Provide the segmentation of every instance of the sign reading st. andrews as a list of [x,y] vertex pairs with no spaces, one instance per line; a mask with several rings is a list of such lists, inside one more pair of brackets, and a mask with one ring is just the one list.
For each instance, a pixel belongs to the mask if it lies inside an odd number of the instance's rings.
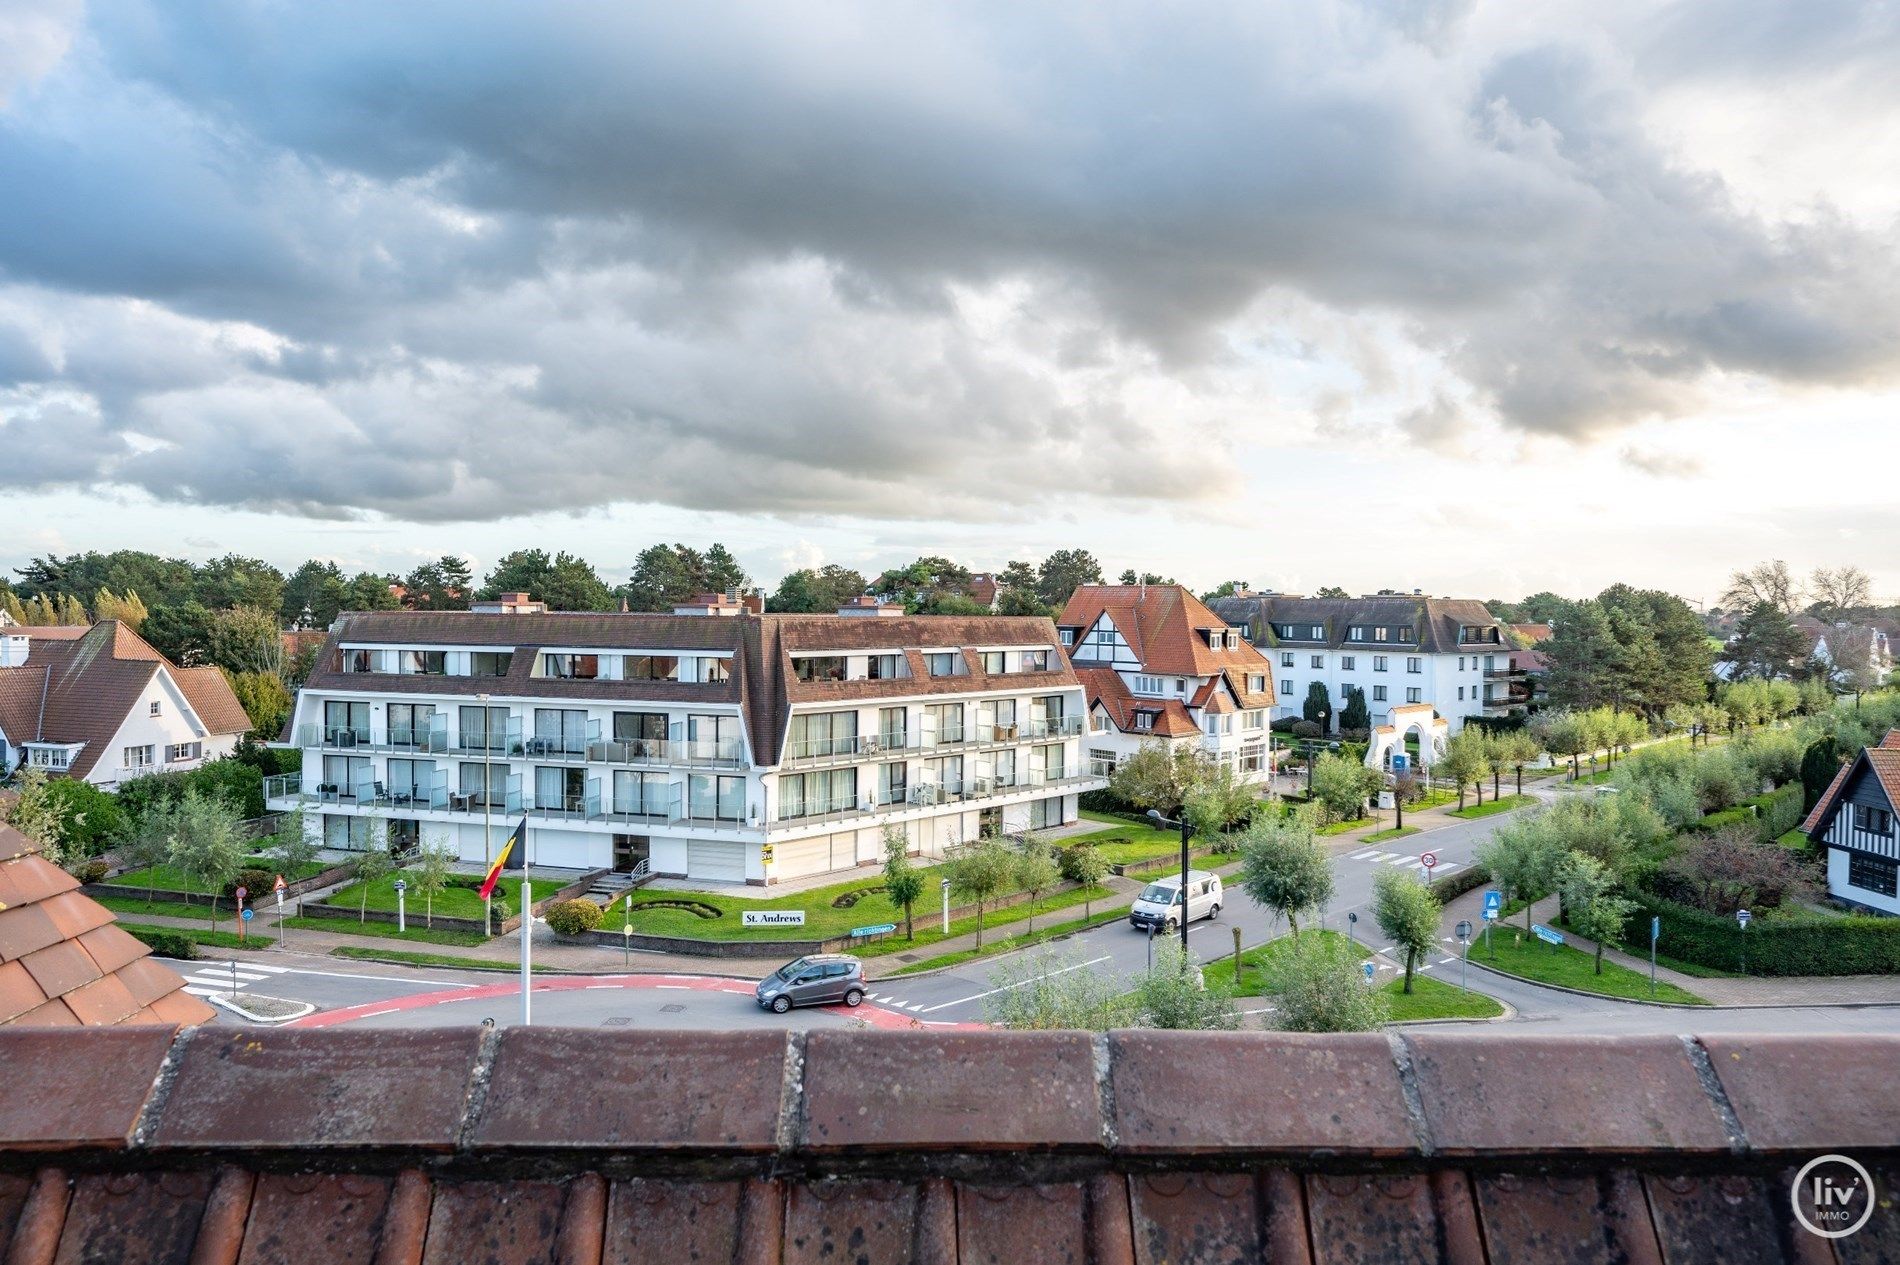
[[767,927],[804,925],[806,916],[804,910],[750,910],[742,912],[742,926],[747,927],[763,926]]

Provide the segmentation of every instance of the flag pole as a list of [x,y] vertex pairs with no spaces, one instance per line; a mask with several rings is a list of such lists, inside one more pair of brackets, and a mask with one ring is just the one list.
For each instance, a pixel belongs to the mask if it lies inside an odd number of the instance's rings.
[[521,1025],[531,1027],[531,941],[533,921],[527,825],[525,815],[522,823],[523,873],[520,889],[521,983]]

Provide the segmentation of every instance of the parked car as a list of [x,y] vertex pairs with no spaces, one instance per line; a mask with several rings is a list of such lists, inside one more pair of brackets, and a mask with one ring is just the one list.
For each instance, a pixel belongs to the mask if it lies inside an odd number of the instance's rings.
[[842,1003],[849,1007],[859,1006],[865,994],[862,964],[857,958],[842,954],[823,954],[802,957],[786,964],[761,981],[755,990],[755,998],[760,1006],[782,1014],[797,1006]]
[[[1130,924],[1141,929],[1156,928],[1169,932],[1180,927],[1183,912],[1182,881],[1178,874],[1153,881],[1143,889],[1131,907]],[[1185,903],[1186,921],[1218,917],[1223,897],[1222,879],[1216,874],[1190,870],[1188,876],[1188,895]]]

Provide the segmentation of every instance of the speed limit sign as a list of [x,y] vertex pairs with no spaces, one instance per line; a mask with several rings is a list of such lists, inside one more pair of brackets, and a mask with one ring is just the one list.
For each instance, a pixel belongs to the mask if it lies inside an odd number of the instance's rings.
[[1420,858],[1420,864],[1425,868],[1428,873],[1435,868],[1438,863],[1438,859],[1436,853],[1432,851],[1425,851]]

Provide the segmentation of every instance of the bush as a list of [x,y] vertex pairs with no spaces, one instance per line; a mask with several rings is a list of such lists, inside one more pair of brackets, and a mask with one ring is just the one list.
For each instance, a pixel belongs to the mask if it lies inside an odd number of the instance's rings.
[[154,954],[181,960],[194,960],[198,957],[196,942],[184,933],[157,928],[149,928],[137,926],[128,926],[123,928],[150,948]]
[[235,897],[237,887],[242,886],[247,889],[247,899],[253,902],[263,898],[274,886],[275,876],[271,871],[255,868],[246,868],[239,871],[237,875],[224,886],[223,895],[228,898]]
[[78,865],[73,872],[82,884],[94,884],[103,881],[111,868],[104,860],[95,858]]
[[1316,722],[1308,720],[1300,720],[1292,724],[1290,731],[1294,736],[1304,738],[1319,738],[1323,732],[1321,726]]
[[1794,781],[1758,798],[1758,831],[1762,840],[1772,842],[1799,825],[1805,816],[1804,801],[1804,788],[1800,782]]
[[1637,908],[1625,926],[1624,944],[1647,946],[1650,917],[1661,917],[1659,951],[1673,958],[1721,970],[1739,971],[1745,963],[1750,974],[1780,976],[1886,974],[1900,973],[1900,919],[1872,916],[1831,917],[1815,914],[1785,913],[1753,920],[1745,933],[1731,916],[1715,915],[1670,901],[1651,892],[1636,890],[1630,894]]
[[1427,886],[1431,893],[1441,904],[1445,904],[1456,897],[1489,883],[1491,879],[1490,873],[1482,866],[1473,865],[1433,880]]
[[1057,857],[1058,872],[1064,881],[1084,884],[1096,880],[1088,876],[1096,872],[1090,867],[1088,854],[1093,854],[1098,862],[1101,854],[1093,845],[1084,843],[1058,849]]
[[1698,821],[1693,829],[1702,833],[1709,833],[1722,828],[1755,821],[1756,812],[1752,805],[1742,804],[1706,815]]
[[1333,951],[1330,946],[1310,935],[1305,943],[1297,943],[1285,963],[1282,990],[1277,1000],[1276,1026],[1283,1031],[1318,1033],[1375,1031],[1390,1018],[1386,998],[1363,979],[1358,954]]
[[1293,732],[1297,724],[1301,723],[1290,717],[1284,717],[1271,721],[1269,727],[1272,732],[1285,734]]
[[63,778],[49,781],[46,786],[47,799],[60,810],[64,821],[60,842],[65,845],[67,856],[91,857],[101,854],[125,827],[125,816],[114,796],[82,780]]
[[578,936],[597,929],[603,921],[604,911],[600,906],[587,899],[571,899],[553,905],[545,914],[548,925],[556,934],[566,936]]
[[886,889],[882,884],[852,889],[835,897],[831,903],[833,908],[847,910],[863,899],[871,895],[882,892]]

